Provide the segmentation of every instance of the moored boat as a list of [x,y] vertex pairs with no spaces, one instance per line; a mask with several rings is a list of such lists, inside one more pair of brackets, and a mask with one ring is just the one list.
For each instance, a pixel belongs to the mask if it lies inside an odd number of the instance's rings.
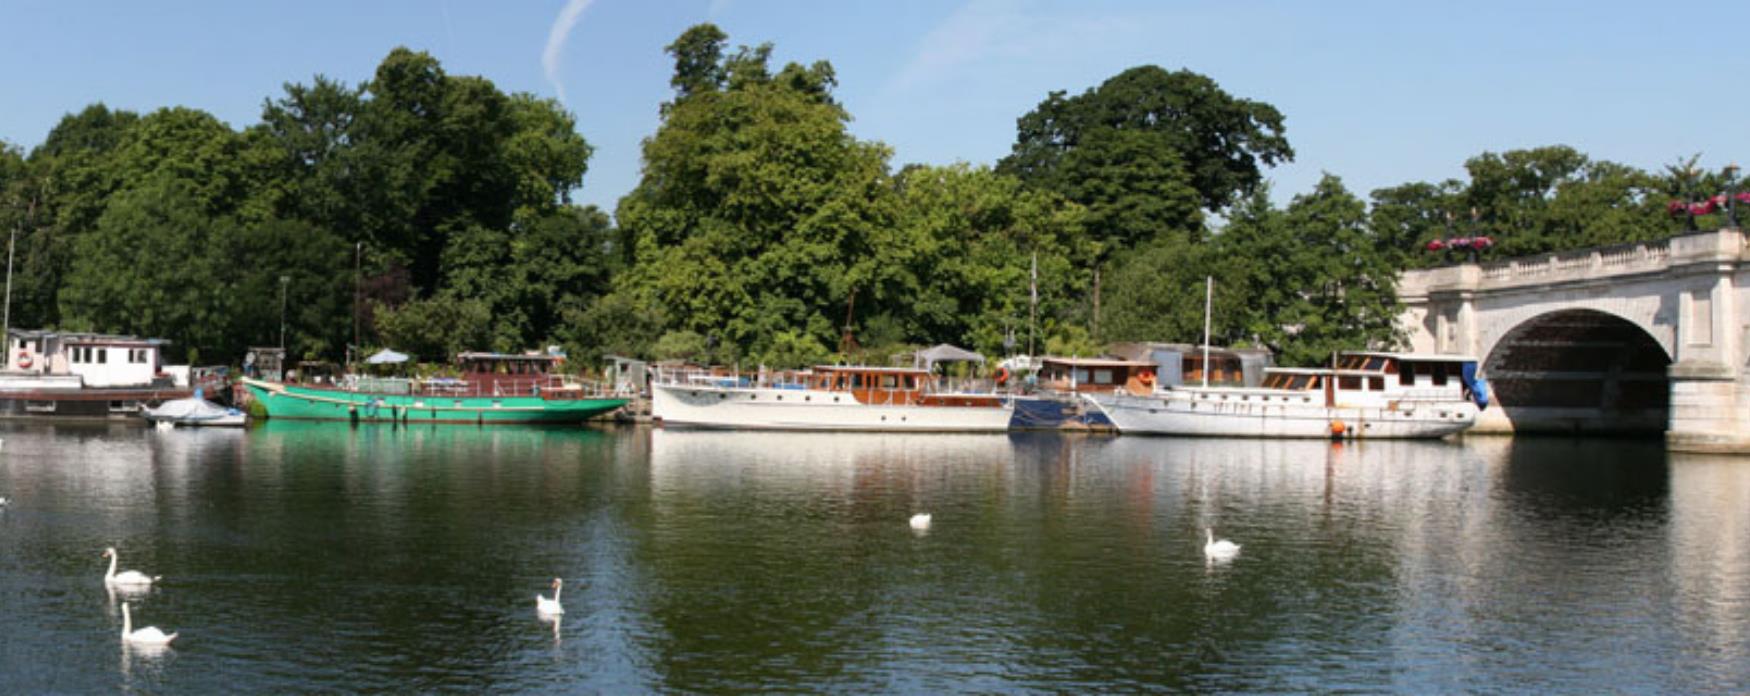
[[1438,438],[1460,432],[1473,425],[1480,410],[1487,405],[1487,388],[1476,374],[1476,359],[1461,356],[1404,354],[1383,352],[1340,353],[1332,368],[1307,369],[1269,368],[1259,387],[1169,385],[1141,395],[1123,390],[1101,394],[1083,394],[1083,398],[1107,415],[1123,434],[1143,434],[1285,438]]
[[244,427],[247,422],[247,415],[239,409],[215,404],[204,399],[202,391],[197,389],[192,397],[167,401],[157,407],[142,411],[142,417],[160,427],[190,426],[195,427]]
[[716,375],[693,370],[661,373],[652,384],[652,416],[666,426],[744,429],[946,432],[991,432],[1008,430],[1017,397],[1010,394],[946,387],[928,369],[856,366],[819,366],[802,372],[762,376]]
[[168,341],[119,335],[10,329],[4,357],[5,370],[0,370],[0,417],[25,418],[136,420],[140,412],[169,400],[187,398],[193,393],[191,369],[186,366],[163,366],[160,351]]
[[552,371],[560,359],[554,356],[483,353],[462,353],[456,357],[462,373],[458,378],[416,379],[355,376],[338,382],[295,384],[246,378],[241,381],[269,418],[378,422],[575,424],[615,410],[628,403],[624,398],[605,397],[581,385],[569,383]]

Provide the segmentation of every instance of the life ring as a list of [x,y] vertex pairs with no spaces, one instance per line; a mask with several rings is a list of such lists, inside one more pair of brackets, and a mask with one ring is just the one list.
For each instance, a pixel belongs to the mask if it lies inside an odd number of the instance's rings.
[[1005,367],[999,367],[994,375],[995,383],[999,386],[1005,385],[1009,381],[1011,374],[1009,370]]
[[1155,380],[1155,374],[1151,371],[1143,371],[1138,374],[1138,381],[1145,387],[1154,385]]
[[24,351],[20,351],[16,362],[20,368],[27,369],[32,367],[34,363],[30,354]]

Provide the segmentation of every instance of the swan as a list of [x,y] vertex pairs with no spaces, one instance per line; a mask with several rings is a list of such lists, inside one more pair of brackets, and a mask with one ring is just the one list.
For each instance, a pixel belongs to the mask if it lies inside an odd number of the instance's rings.
[[6,507],[10,502],[10,498],[4,496],[0,496],[0,507]]
[[1204,547],[1205,556],[1212,560],[1226,560],[1238,555],[1242,546],[1225,539],[1217,540],[1213,535],[1212,528],[1206,528],[1207,543]]
[[148,576],[138,571],[130,570],[117,573],[118,555],[114,547],[109,547],[104,551],[103,556],[110,559],[109,568],[104,578],[106,583],[112,585],[137,586],[149,585],[156,581],[161,580],[163,576]]
[[154,626],[143,627],[137,631],[132,630],[131,616],[128,603],[122,602],[122,609],[124,621],[121,635],[123,642],[128,644],[160,646],[168,645],[177,637],[178,633],[166,634]]
[[537,594],[537,609],[538,613],[549,615],[564,614],[564,609],[560,601],[560,596],[562,588],[562,580],[555,577],[551,586],[554,591],[554,596],[550,599]]
[[909,525],[914,530],[923,531],[930,528],[932,520],[932,514],[928,513],[917,513],[909,518]]

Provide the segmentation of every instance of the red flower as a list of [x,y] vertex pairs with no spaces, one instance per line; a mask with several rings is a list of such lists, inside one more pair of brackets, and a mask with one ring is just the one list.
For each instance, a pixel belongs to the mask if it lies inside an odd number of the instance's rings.
[[1439,251],[1445,248],[1445,243],[1439,239],[1432,239],[1426,245],[1426,249],[1429,251]]

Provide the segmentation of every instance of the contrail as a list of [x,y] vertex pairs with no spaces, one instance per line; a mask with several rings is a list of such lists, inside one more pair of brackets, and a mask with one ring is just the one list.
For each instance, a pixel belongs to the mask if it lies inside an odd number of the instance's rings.
[[549,37],[542,56],[542,62],[545,76],[552,85],[562,103],[566,101],[565,89],[559,79],[559,63],[561,54],[570,33],[580,19],[582,13],[592,4],[594,0],[569,0],[556,18],[550,29]]

